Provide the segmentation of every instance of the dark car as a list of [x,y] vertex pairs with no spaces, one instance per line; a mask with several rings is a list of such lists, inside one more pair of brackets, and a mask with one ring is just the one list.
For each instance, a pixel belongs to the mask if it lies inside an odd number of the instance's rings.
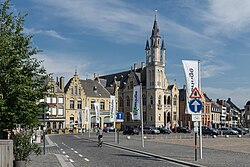
[[156,128],[161,132],[159,133],[166,134],[170,134],[171,132],[171,130],[166,128]]
[[216,135],[217,136],[218,135],[218,131],[210,127],[206,126],[202,126],[202,135],[212,135],[210,136]]
[[235,127],[231,129],[235,130],[239,132],[238,133],[241,135],[242,133],[244,135],[248,133],[242,128],[235,128]]
[[114,132],[115,130],[115,128],[111,127],[105,127],[103,130],[103,132]]
[[176,131],[179,133],[191,133],[191,130],[188,129],[184,127],[177,127]]
[[123,135],[132,135],[136,134],[139,135],[139,129],[135,128],[129,128],[123,131]]

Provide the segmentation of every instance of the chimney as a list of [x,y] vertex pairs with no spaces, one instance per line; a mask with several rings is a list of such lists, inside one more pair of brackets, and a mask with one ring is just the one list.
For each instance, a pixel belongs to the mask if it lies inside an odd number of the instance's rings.
[[138,64],[134,63],[134,72],[137,68],[137,65]]
[[145,67],[145,63],[143,62],[141,62],[141,68],[143,69]]
[[59,86],[63,93],[64,91],[64,77],[62,75],[60,78],[60,86]]

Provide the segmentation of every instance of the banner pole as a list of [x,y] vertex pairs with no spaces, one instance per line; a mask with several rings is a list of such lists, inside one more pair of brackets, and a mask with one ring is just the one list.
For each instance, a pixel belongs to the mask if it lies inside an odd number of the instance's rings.
[[142,85],[140,82],[140,90],[141,92],[140,97],[141,95],[140,99],[140,103],[141,117],[141,138],[142,146],[144,149],[144,134],[143,129],[144,131],[143,124],[143,112],[142,97]]

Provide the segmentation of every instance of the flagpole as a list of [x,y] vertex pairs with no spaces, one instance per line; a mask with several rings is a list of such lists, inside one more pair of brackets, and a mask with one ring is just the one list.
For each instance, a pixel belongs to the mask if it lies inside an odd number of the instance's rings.
[[141,142],[143,149],[144,147],[144,134],[143,129],[144,131],[143,124],[143,112],[142,97],[142,83],[140,83],[140,92],[141,90],[140,97],[141,95],[140,99],[140,103],[141,117],[141,141],[142,143]]
[[[202,154],[203,156],[202,149],[202,121],[201,123],[202,119],[201,118],[200,125],[200,159],[202,159]],[[198,69],[199,73],[198,82],[201,94],[202,94],[201,85],[201,75],[200,64],[200,60],[198,60]]]

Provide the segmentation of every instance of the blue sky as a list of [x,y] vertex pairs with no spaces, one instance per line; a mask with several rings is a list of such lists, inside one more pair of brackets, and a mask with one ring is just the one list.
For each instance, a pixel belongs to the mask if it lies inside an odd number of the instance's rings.
[[54,77],[64,75],[67,83],[69,78],[73,76],[76,68],[81,79],[92,78],[94,73],[101,75],[128,70],[136,62],[140,68],[140,63],[145,61],[145,47],[146,39],[150,37],[156,8],[158,10],[157,17],[160,34],[164,38],[166,46],[166,72],[170,85],[176,80],[180,89],[185,83],[184,73],[181,60],[186,59],[197,59],[201,60],[202,81],[202,88],[214,101],[218,98],[223,99],[231,98],[239,108],[243,108],[245,104],[250,98],[250,79],[249,75],[250,67],[250,0],[205,0],[201,1],[195,0],[146,0],[140,1],[128,0],[23,0],[12,0],[15,11],[28,14],[25,24],[25,32],[34,35],[33,41],[33,45],[39,49],[44,51],[35,56],[39,59],[44,60],[43,64],[49,73],[54,73]]

